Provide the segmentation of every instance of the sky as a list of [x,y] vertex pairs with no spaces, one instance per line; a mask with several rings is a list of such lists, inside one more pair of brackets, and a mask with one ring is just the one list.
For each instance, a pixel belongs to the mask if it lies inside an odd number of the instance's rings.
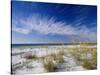
[[97,8],[96,6],[82,5],[63,4],[53,3],[44,3],[40,2],[16,1],[12,1],[12,28],[11,33],[12,31],[12,44],[18,44],[35,43],[64,43],[76,41],[85,42],[96,42],[97,40]]

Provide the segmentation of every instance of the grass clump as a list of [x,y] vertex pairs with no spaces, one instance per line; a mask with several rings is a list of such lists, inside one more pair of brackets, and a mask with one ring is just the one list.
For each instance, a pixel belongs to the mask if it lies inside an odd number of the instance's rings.
[[92,48],[94,49],[90,49],[92,50],[88,52],[91,53],[91,59],[87,59],[81,61],[83,62],[82,66],[87,69],[92,69],[90,70],[98,68],[97,67],[97,53],[96,48]]
[[[85,44],[80,44],[80,46],[78,47],[76,47],[70,50],[71,55],[77,60],[80,64],[81,65],[85,68],[90,70],[98,68],[97,67],[97,48],[92,48],[92,46],[88,44],[83,43]],[[89,46],[90,46],[90,47],[89,48]]]
[[31,52],[33,51],[31,51],[24,53],[22,56],[23,58],[28,59],[36,59],[38,57],[36,55]]
[[64,60],[63,56],[59,56],[57,57],[58,63],[63,63],[64,61]]
[[62,51],[60,51],[57,55],[56,61],[57,59],[58,63],[63,63],[64,61],[64,57],[63,59],[64,52]]
[[93,70],[91,69],[96,69],[97,67],[97,65],[93,62],[88,60],[84,60],[82,66],[85,68],[91,70],[89,69]]
[[38,57],[35,55],[30,55],[25,57],[27,59],[36,59]]
[[60,52],[51,54],[46,56],[45,56],[43,64],[45,69],[46,69],[47,72],[54,72],[57,67],[57,66],[59,63],[63,63],[64,62],[64,58],[63,57],[64,54],[61,50]]
[[36,59],[37,57],[34,53],[34,55],[30,53],[25,53],[23,56],[24,58],[29,59]]
[[92,59],[88,60],[84,60],[82,66],[87,69],[97,69],[97,53],[95,49],[92,51]]
[[48,63],[44,63],[44,68],[45,68],[47,72],[54,72],[55,70],[55,64],[51,61],[46,62]]

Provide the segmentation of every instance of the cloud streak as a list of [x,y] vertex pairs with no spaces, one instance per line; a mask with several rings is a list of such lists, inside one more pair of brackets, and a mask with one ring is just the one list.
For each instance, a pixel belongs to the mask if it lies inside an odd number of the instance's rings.
[[[70,24],[66,23],[68,22],[60,21],[56,21],[58,20],[54,17],[42,16],[38,14],[34,15],[33,15],[26,18],[22,18],[12,19],[12,22],[13,26],[12,31],[19,33],[26,34],[24,35],[30,34],[35,31],[35,32],[45,35],[57,35],[55,34],[60,35],[68,35],[77,36],[82,39],[89,39],[91,41],[96,41],[96,33],[95,29],[97,28],[89,28],[84,25],[76,26],[76,27],[72,24],[74,23]],[[78,23],[82,24],[79,22],[75,24],[80,24]]]

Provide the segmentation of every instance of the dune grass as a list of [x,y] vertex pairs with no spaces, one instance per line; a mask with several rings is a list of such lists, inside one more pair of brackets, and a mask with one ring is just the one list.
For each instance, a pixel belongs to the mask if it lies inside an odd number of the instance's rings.
[[47,72],[54,72],[56,67],[55,68],[55,63],[54,65],[53,61],[48,61],[48,62],[43,64],[43,65]]
[[53,53],[49,55],[45,56],[44,61],[46,62],[43,62],[44,68],[45,68],[47,72],[54,72],[56,70],[57,66],[59,63],[63,63],[64,61],[63,55],[64,55],[63,51],[59,51],[58,53]]
[[86,68],[87,69],[97,69],[97,54],[96,49],[93,49],[91,53],[92,55],[92,59],[88,60],[83,60],[83,62],[82,66]]
[[28,55],[23,58],[30,59],[37,59],[37,56],[35,55]]
[[88,44],[83,43],[85,44],[81,44],[79,45],[81,46],[70,49],[70,52],[75,59],[85,68],[90,70],[98,68],[97,67],[97,48],[89,48],[90,45]]
[[[91,45],[87,44],[83,43],[83,45],[81,42],[80,46],[77,46],[73,48],[66,48],[72,56],[73,57],[75,58],[79,65],[80,65],[87,69],[91,70],[92,69],[96,69],[97,67],[97,48],[93,47],[95,48],[90,48],[89,46]],[[29,59],[34,59],[38,60],[43,61],[43,65],[44,69],[48,72],[54,72],[56,68],[59,63],[63,63],[64,61],[63,55],[64,56],[66,56],[66,50],[62,48],[62,49],[59,50],[59,52],[52,53],[48,55],[40,57],[38,57],[35,55],[29,55],[24,58]]]

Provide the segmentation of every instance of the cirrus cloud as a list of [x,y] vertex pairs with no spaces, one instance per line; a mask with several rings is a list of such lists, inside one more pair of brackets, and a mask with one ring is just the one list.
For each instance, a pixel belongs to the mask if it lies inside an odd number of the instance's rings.
[[[95,28],[89,28],[84,25],[82,25],[76,27],[72,24],[74,23],[70,24],[66,23],[68,22],[58,21],[57,21],[55,17],[42,16],[37,14],[35,15],[33,15],[26,18],[22,18],[12,19],[12,22],[13,26],[12,31],[19,33],[26,34],[24,35],[30,34],[35,31],[35,32],[45,35],[50,35],[48,34],[53,35],[51,34],[56,35],[56,34],[59,35],[70,35],[75,36],[73,35],[77,36],[82,39],[89,39],[91,41],[96,41],[96,39],[97,35],[95,30],[97,29]],[[79,24],[79,23],[81,24],[81,22],[79,22],[75,24]]]

